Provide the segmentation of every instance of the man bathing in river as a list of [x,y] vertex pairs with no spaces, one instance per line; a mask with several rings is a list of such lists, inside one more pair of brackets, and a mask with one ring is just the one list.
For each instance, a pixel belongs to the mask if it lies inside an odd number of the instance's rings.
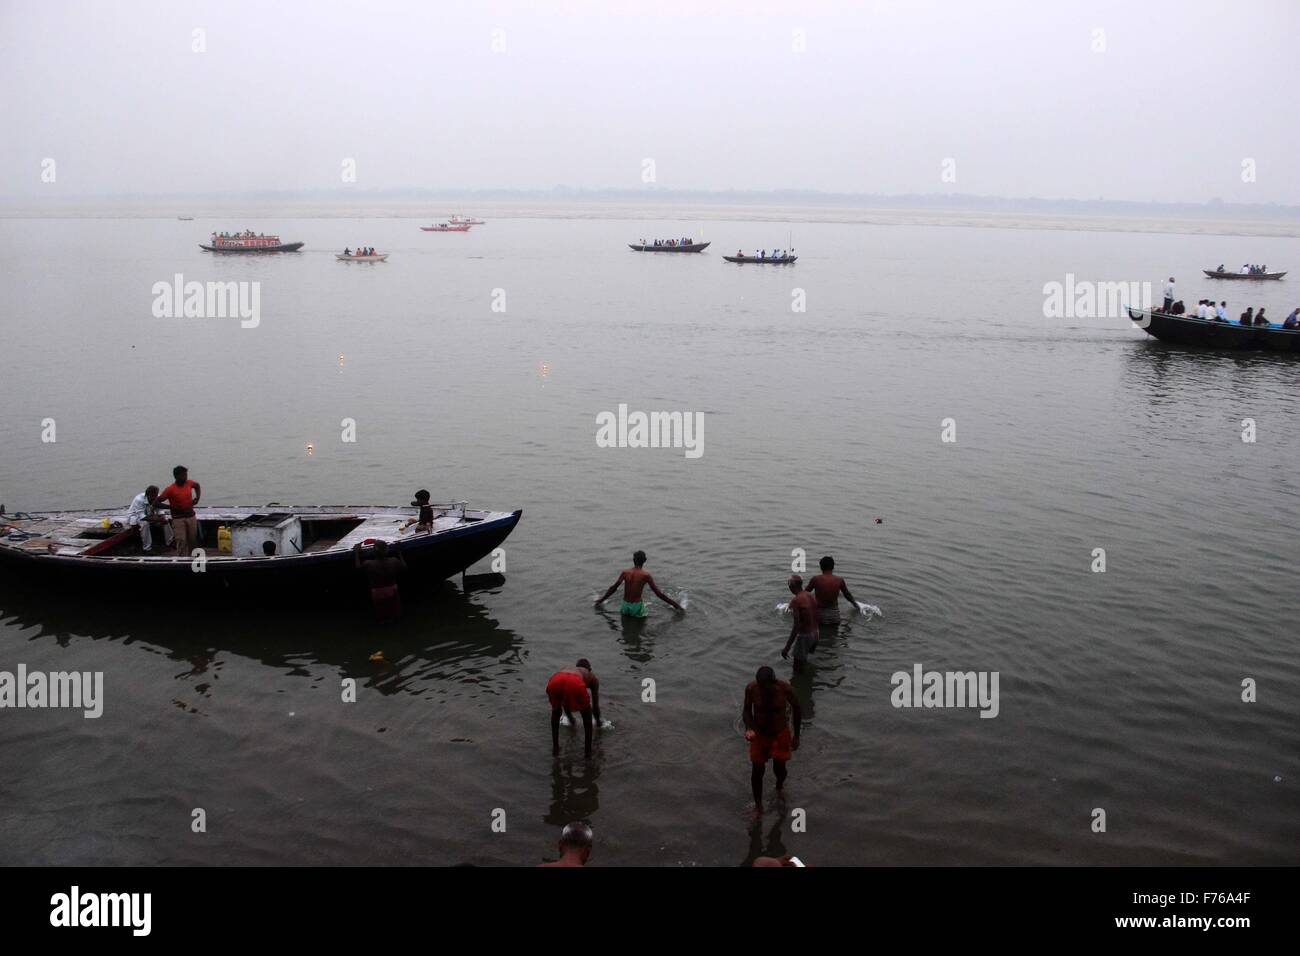
[[354,565],[366,574],[376,615],[382,624],[397,621],[401,615],[401,604],[397,584],[397,575],[406,569],[406,564],[395,543],[391,547],[385,540],[376,540],[374,544],[374,558],[362,560],[363,543],[359,542],[354,546]]
[[[742,712],[742,719],[746,728],[745,737],[749,743],[751,767],[751,783],[756,816],[763,812],[762,794],[765,766],[768,759],[772,760],[778,795],[782,791],[787,774],[786,763],[798,748],[800,740],[801,712],[798,700],[789,683],[777,679],[772,667],[764,666],[758,669],[755,680],[746,687]],[[793,737],[786,716],[787,705],[793,714]]]
[[600,607],[609,599],[621,584],[625,588],[620,611],[622,615],[635,618],[645,618],[647,614],[642,597],[644,588],[648,586],[656,596],[679,612],[685,611],[681,605],[660,591],[650,573],[644,570],[646,556],[644,551],[639,550],[633,555],[634,567],[621,571],[618,578],[595,604]]
[[584,822],[579,821],[568,824],[563,828],[558,845],[560,857],[557,861],[539,864],[539,867],[583,867],[590,856],[593,844],[593,832],[591,827]]
[[788,585],[793,595],[789,606],[793,620],[790,635],[781,653],[782,659],[788,659],[792,644],[794,648],[794,671],[801,671],[809,656],[816,648],[819,636],[818,609],[816,601],[811,592],[804,591],[802,578],[796,574],[789,578]]
[[852,607],[857,607],[856,602],[852,597],[843,579],[833,573],[835,563],[832,556],[824,556],[820,561],[821,573],[812,577],[806,589],[815,595],[819,620],[822,625],[833,626],[838,624],[840,620],[838,601],[841,593]]
[[552,674],[546,686],[546,691],[551,707],[551,726],[553,745],[553,755],[559,755],[559,731],[561,712],[573,724],[573,711],[579,711],[583,722],[585,739],[584,756],[590,758],[592,753],[593,716],[596,724],[600,724],[599,691],[599,681],[592,671],[590,662],[585,658],[578,660],[575,666]]

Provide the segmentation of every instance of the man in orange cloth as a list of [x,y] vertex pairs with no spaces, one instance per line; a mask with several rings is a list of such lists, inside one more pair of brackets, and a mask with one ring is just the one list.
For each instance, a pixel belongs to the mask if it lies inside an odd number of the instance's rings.
[[[762,793],[766,761],[772,759],[777,791],[781,794],[787,774],[786,764],[800,743],[801,711],[798,700],[790,684],[777,679],[771,666],[763,666],[758,669],[755,680],[746,687],[742,712],[742,719],[746,728],[745,737],[749,742],[751,769],[751,784],[755,805],[754,816],[761,816],[763,810]],[[793,737],[787,719],[787,706],[793,716]]]
[[573,711],[581,713],[585,737],[585,757],[590,758],[592,753],[593,715],[596,723],[600,723],[600,712],[598,698],[599,681],[592,671],[590,662],[586,658],[578,659],[575,667],[556,672],[548,681],[546,691],[551,707],[551,725],[554,756],[559,754],[559,727],[562,712],[573,724]]

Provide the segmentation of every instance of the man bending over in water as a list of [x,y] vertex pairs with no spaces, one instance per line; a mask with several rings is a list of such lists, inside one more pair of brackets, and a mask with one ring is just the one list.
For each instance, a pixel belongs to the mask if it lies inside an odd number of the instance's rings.
[[556,672],[548,681],[546,691],[551,707],[551,725],[553,744],[553,755],[559,755],[559,731],[561,712],[573,723],[573,711],[580,712],[584,728],[585,742],[585,757],[590,758],[592,754],[593,715],[597,725],[601,722],[598,698],[599,681],[592,671],[590,662],[584,658],[578,660],[575,667]]
[[[763,809],[762,794],[765,765],[768,759],[772,759],[778,794],[782,791],[787,774],[785,765],[800,744],[801,709],[797,698],[789,683],[777,679],[772,667],[764,666],[758,669],[755,680],[746,687],[742,713],[742,719],[746,728],[745,737],[749,742],[751,766],[751,783],[755,804],[755,815],[761,815]],[[793,738],[787,721],[786,709],[788,705],[793,715]]]
[[852,608],[858,605],[852,597],[844,580],[833,573],[835,563],[833,557],[824,555],[819,562],[821,573],[812,577],[806,590],[815,594],[820,624],[835,625],[840,622],[838,602],[841,592]]
[[595,602],[597,607],[603,605],[622,583],[625,590],[621,607],[621,615],[644,619],[647,615],[642,596],[644,588],[648,586],[656,596],[679,612],[685,611],[680,604],[660,591],[650,573],[643,569],[647,557],[644,551],[638,550],[633,555],[634,567],[622,571],[617,579],[602,597]]
[[394,542],[390,553],[389,543],[378,539],[374,544],[374,558],[362,560],[362,542],[354,545],[354,565],[366,574],[376,615],[381,623],[392,623],[401,617],[401,604],[397,584],[397,575],[406,569],[405,561]]
[[792,645],[794,646],[794,671],[801,671],[809,656],[816,648],[819,636],[817,603],[812,594],[803,590],[802,578],[796,574],[789,577],[788,586],[794,596],[789,605],[793,620],[790,635],[781,653],[782,659],[787,659]]

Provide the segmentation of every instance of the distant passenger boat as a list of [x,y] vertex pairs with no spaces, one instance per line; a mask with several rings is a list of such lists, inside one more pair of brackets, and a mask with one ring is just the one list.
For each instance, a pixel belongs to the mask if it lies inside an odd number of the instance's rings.
[[192,221],[194,217],[192,216],[178,216],[177,219],[181,221]]
[[450,224],[457,225],[461,224],[466,225],[480,225],[485,224],[483,220],[458,216],[453,216],[450,220]]
[[1244,273],[1213,270],[1203,270],[1204,274],[1211,278],[1217,279],[1262,281],[1267,280],[1280,280],[1287,274],[1284,270],[1280,272],[1248,273]]
[[470,511],[464,502],[434,506],[435,518],[431,534],[402,527],[418,516],[418,508],[385,506],[333,506],[197,507],[204,567],[196,571],[192,555],[143,553],[138,526],[127,526],[126,511],[114,510],[0,515],[0,566],[6,577],[16,573],[74,588],[107,585],[119,601],[136,596],[146,601],[161,588],[170,593],[204,592],[220,599],[235,593],[268,592],[278,599],[317,600],[329,585],[364,591],[364,576],[356,569],[353,546],[362,543],[365,557],[373,556],[373,541],[397,542],[408,570],[398,579],[401,588],[440,581],[473,565],[500,545],[519,522],[522,512]]
[[778,257],[760,257],[738,255],[736,256],[728,256],[724,255],[724,259],[729,262],[740,263],[781,264],[787,264],[795,262],[799,256],[789,255]]
[[200,244],[203,250],[226,253],[260,253],[297,251],[303,247],[304,242],[283,243],[279,236],[242,234],[234,236],[215,236],[210,244]]
[[447,223],[443,222],[433,226],[425,227],[420,227],[422,231],[435,232],[468,232],[470,228],[470,224],[466,223]]
[[389,254],[363,255],[364,256],[336,254],[336,259],[343,261],[370,262],[381,262],[386,260]]
[[1236,322],[1226,322],[1203,319],[1190,315],[1174,315],[1152,310],[1129,308],[1129,317],[1133,322],[1145,323],[1144,330],[1150,335],[1164,342],[1215,349],[1300,352],[1300,329],[1284,329],[1277,325],[1243,326]]
[[636,244],[628,244],[633,251],[653,252],[686,253],[700,252],[709,246],[711,242],[697,242],[693,243],[672,245]]

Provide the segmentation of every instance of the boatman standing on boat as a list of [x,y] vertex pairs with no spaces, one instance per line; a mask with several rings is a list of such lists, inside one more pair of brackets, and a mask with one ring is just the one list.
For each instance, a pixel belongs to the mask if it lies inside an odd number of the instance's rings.
[[599,682],[591,667],[589,660],[583,658],[578,660],[575,666],[552,674],[546,686],[546,693],[551,706],[551,725],[553,744],[553,755],[559,755],[559,734],[560,718],[562,713],[573,723],[573,711],[579,712],[584,726],[585,746],[585,757],[590,758],[592,753],[593,717],[596,724],[600,724],[599,693]]
[[173,470],[174,481],[165,488],[154,501],[155,507],[169,507],[171,514],[171,528],[175,540],[176,554],[188,557],[199,542],[198,525],[195,509],[200,500],[201,490],[199,483],[189,479],[186,466],[176,466]]
[[834,627],[841,621],[838,603],[841,592],[851,606],[856,607],[856,602],[852,597],[843,578],[833,573],[835,563],[832,556],[824,556],[819,563],[821,573],[812,577],[807,587],[807,591],[812,592],[815,596],[818,608],[818,616],[821,624]]
[[609,599],[621,584],[625,588],[620,613],[624,616],[636,618],[646,618],[647,612],[642,598],[644,589],[647,585],[656,596],[679,612],[684,612],[682,606],[662,592],[657,586],[651,574],[643,569],[647,559],[644,551],[638,550],[633,555],[634,567],[622,570],[618,578],[595,604],[599,608]]
[[[762,792],[766,761],[772,760],[778,795],[782,791],[787,774],[786,763],[800,746],[801,710],[797,697],[789,683],[777,679],[771,666],[763,666],[758,669],[755,680],[746,686],[742,714],[746,739],[749,743],[751,767],[751,784],[755,805],[755,816],[761,815],[763,809]],[[793,737],[787,718],[787,706],[793,715]]]
[[1175,301],[1175,279],[1171,275],[1164,290],[1164,298],[1163,311],[1169,312]]
[[161,526],[164,534],[164,546],[170,546],[173,542],[173,533],[166,520],[158,511],[156,506],[159,490],[156,485],[149,485],[146,490],[133,498],[127,514],[127,525],[139,525],[142,548],[146,553],[152,551],[152,534],[154,526]]
[[374,543],[374,558],[362,560],[362,549],[365,543],[359,542],[354,546],[354,562],[356,567],[365,572],[370,589],[372,603],[380,623],[393,623],[401,617],[401,604],[397,584],[398,574],[406,570],[406,564],[395,543],[391,547],[387,541],[377,539]]

